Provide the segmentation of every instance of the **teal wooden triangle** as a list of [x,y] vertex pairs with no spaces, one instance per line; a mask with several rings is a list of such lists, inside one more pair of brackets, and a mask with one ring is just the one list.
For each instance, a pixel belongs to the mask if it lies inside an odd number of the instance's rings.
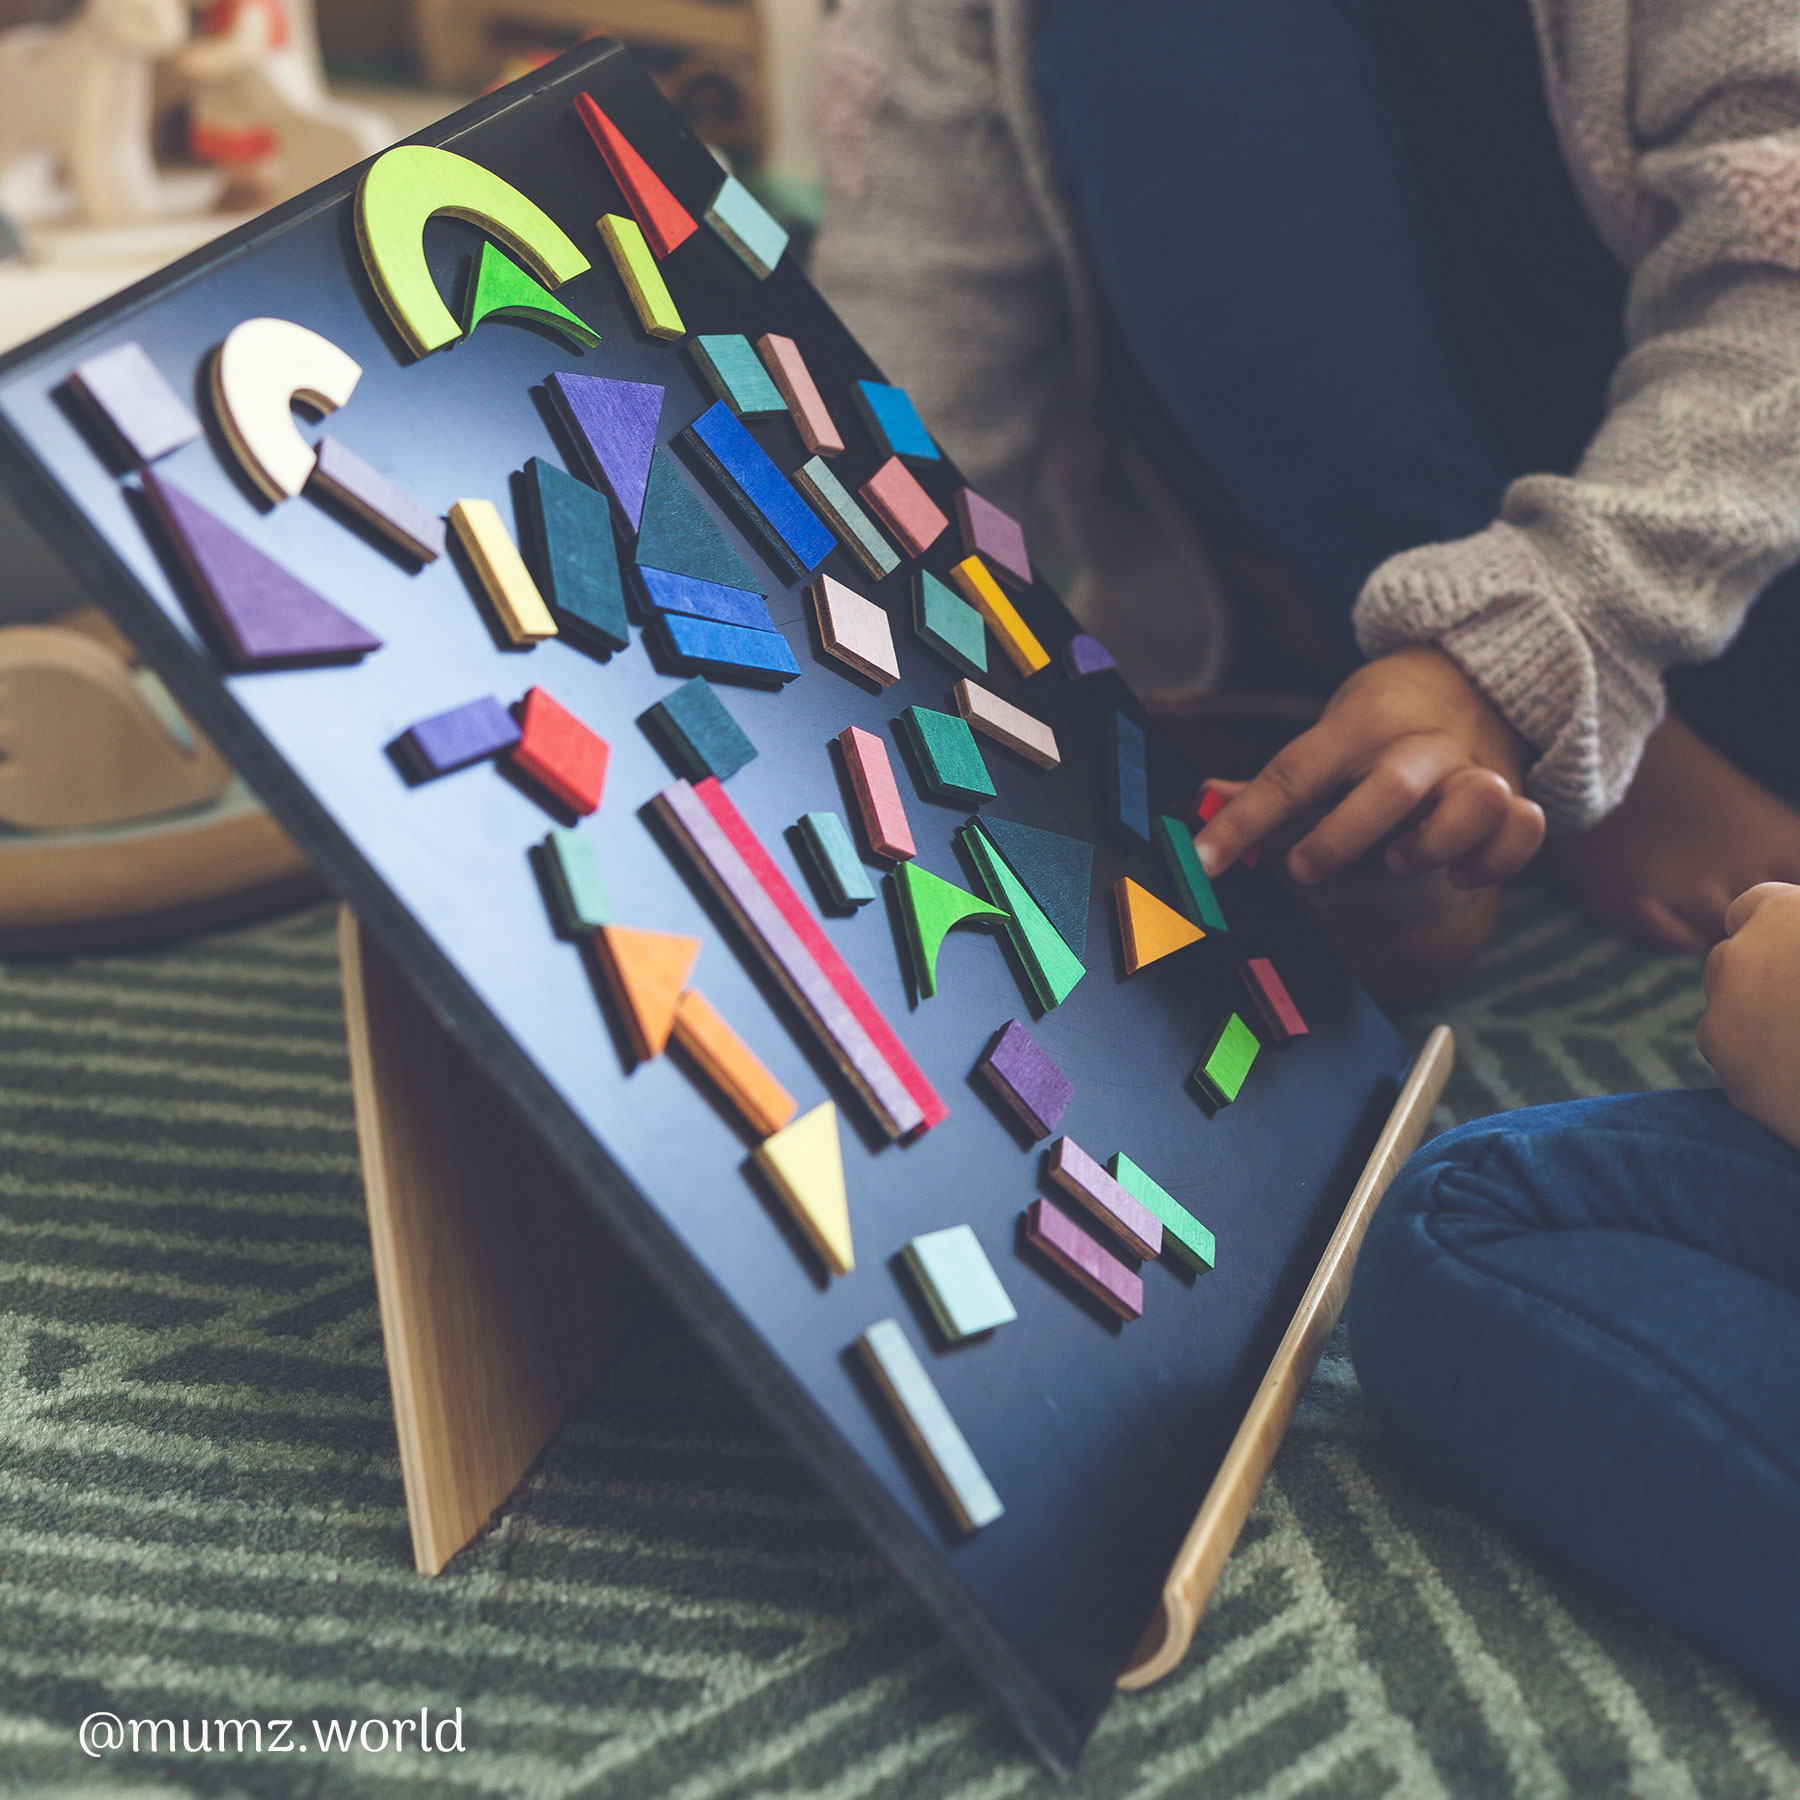
[[467,337],[485,317],[499,316],[540,323],[568,338],[580,349],[599,344],[600,334],[561,303],[490,241],[485,241],[469,283],[464,330]]
[[1093,851],[1091,843],[996,817],[983,818],[982,827],[1021,883],[1077,956],[1085,956],[1089,922]]
[[657,450],[651,467],[639,530],[636,559],[640,565],[765,595],[765,584],[754,575],[665,450]]

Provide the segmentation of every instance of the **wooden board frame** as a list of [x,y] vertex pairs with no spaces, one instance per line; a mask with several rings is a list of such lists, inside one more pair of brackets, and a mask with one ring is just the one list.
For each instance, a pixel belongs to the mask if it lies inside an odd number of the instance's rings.
[[[435,1575],[478,1534],[550,1442],[627,1334],[636,1283],[580,1197],[464,1056],[346,906],[340,914],[339,947],[354,1100],[380,1307],[415,1561],[421,1575]],[[1440,1024],[1424,1044],[1165,1583],[1161,1604],[1118,1687],[1138,1691],[1166,1677],[1185,1657],[1202,1613],[1347,1298],[1355,1258],[1378,1201],[1423,1136],[1455,1061],[1453,1033]],[[513,1198],[500,1199],[501,1171]]]

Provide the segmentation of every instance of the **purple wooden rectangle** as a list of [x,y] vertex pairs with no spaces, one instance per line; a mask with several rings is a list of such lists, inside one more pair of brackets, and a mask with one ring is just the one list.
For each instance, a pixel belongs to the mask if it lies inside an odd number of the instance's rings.
[[319,439],[316,464],[309,480],[375,528],[405,554],[420,562],[433,561],[444,552],[446,522],[327,433]]
[[1002,1099],[1009,1105],[1035,1139],[1051,1135],[1074,1094],[1073,1084],[1016,1019],[1003,1029],[977,1066]]
[[415,723],[404,735],[402,744],[419,773],[426,778],[439,776],[514,747],[520,740],[521,729],[508,710],[495,698],[486,696]]
[[1027,1211],[1027,1242],[1120,1318],[1128,1321],[1141,1317],[1143,1309],[1143,1280],[1047,1200],[1039,1198]]
[[70,377],[70,385],[109,425],[137,462],[146,465],[201,436],[202,426],[138,343],[130,340],[77,365]]
[[1078,1203],[1137,1256],[1151,1260],[1162,1253],[1162,1223],[1072,1139],[1064,1135],[1051,1147],[1047,1172],[1064,1194]]

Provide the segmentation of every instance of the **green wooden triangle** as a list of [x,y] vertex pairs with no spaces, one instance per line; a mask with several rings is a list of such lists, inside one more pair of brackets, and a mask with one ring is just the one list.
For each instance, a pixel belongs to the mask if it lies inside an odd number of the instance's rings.
[[983,831],[1077,957],[1085,954],[1089,923],[1093,854],[1092,843],[1000,818],[986,817],[982,822]]
[[983,832],[979,823],[972,819],[959,835],[992,899],[1005,908],[1009,916],[1009,934],[1041,1006],[1047,1011],[1060,1004],[1084,975],[1085,968]]
[[1002,908],[986,903],[967,891],[919,867],[915,862],[905,861],[895,867],[894,878],[921,997],[932,997],[936,991],[935,968],[943,939],[953,927],[968,920],[986,918],[1009,919]]
[[665,450],[657,450],[650,471],[637,542],[636,559],[640,565],[765,595],[766,585],[753,574]]
[[470,281],[465,310],[464,335],[471,334],[486,317],[499,316],[541,323],[562,334],[582,349],[599,344],[600,334],[561,303],[536,280],[489,241],[485,240]]

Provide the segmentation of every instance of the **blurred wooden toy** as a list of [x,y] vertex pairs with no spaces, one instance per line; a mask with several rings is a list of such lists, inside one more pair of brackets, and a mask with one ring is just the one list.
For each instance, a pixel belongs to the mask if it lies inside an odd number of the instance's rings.
[[0,34],[0,204],[23,225],[53,220],[106,227],[209,211],[221,196],[223,182],[213,172],[163,172],[153,158],[153,65],[179,51],[190,36],[189,8],[184,0],[89,0],[72,17],[57,26],[21,26]]

